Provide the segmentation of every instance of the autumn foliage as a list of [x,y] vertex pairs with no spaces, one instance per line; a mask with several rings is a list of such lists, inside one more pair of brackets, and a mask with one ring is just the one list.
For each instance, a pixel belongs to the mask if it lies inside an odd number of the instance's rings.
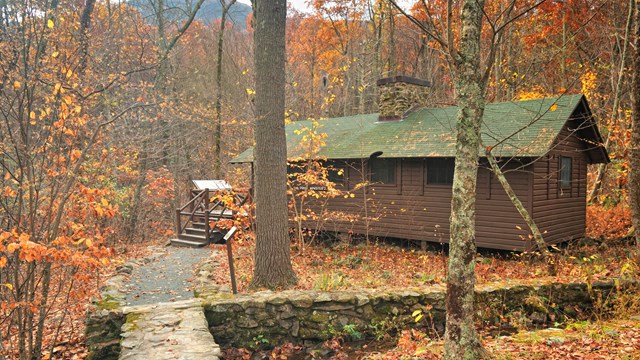
[[[222,176],[235,187],[251,187],[249,167],[229,165],[227,161],[253,144],[253,31],[229,22],[225,33],[222,88],[214,87],[214,60],[220,23],[195,21],[181,33],[187,17],[158,13],[149,18],[127,3],[61,0],[57,1],[0,1],[0,354],[22,359],[52,356],[54,347],[63,343],[81,343],[83,307],[113,265],[112,260],[130,251],[132,244],[162,243],[174,235],[174,210],[187,201],[192,179],[212,179],[214,163],[220,162]],[[587,236],[605,240],[629,236],[630,212],[626,204],[630,129],[629,55],[623,53],[629,1],[579,0],[537,2],[520,0],[515,11],[523,13],[508,28],[498,47],[487,90],[489,101],[506,101],[585,92],[606,142],[612,162],[605,167],[600,187],[587,210]],[[451,105],[455,100],[447,62],[436,42],[428,37],[386,0],[312,1],[308,14],[290,10],[287,26],[287,54],[286,117],[291,121],[377,112],[375,80],[385,76],[406,75],[432,80],[433,106]],[[293,161],[289,188],[291,213],[300,252],[318,237],[305,227],[332,219],[348,221],[375,221],[370,218],[348,218],[342,212],[314,211],[309,205],[338,196],[351,196],[328,179],[336,174],[325,159],[308,160],[323,144],[322,119],[301,132],[309,156]],[[413,1],[405,10],[431,29],[440,29],[446,14],[446,1]],[[248,253],[253,243],[250,205],[236,209],[248,216],[218,224],[224,227],[239,226]],[[393,255],[378,249],[367,255],[344,249],[341,261],[369,261]],[[402,354],[414,353],[424,340],[421,334],[401,334]],[[441,257],[406,262],[416,274],[430,266],[439,266],[436,281],[441,277]],[[309,259],[297,263],[304,272],[319,262],[335,261],[310,249]],[[499,19],[508,1],[487,2],[487,19]],[[498,261],[482,277],[498,276],[511,269]],[[214,99],[221,92],[221,123],[214,121]],[[214,151],[216,125],[221,127],[221,154]],[[591,167],[588,188],[593,189],[599,169]],[[387,267],[380,267],[380,277],[369,280],[385,284]],[[231,207],[234,201],[229,194],[216,194]],[[565,272],[580,271],[575,263],[565,263]],[[366,193],[367,181],[355,186],[355,191]],[[318,280],[301,277],[311,288]],[[397,255],[399,260],[416,255],[409,252]],[[491,41],[490,32],[482,33],[484,43]],[[341,279],[325,277],[326,286]],[[407,282],[424,280],[408,277]]]
[[591,205],[587,207],[587,224],[586,233],[588,237],[601,240],[611,240],[620,239],[628,236],[632,226],[631,219],[631,209],[623,204],[618,204],[614,206],[596,205]]

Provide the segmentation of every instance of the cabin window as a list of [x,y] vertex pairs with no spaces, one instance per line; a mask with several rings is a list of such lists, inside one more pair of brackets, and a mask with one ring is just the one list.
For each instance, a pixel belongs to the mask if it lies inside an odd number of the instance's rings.
[[455,159],[453,158],[430,158],[426,160],[426,183],[429,185],[451,185],[453,182]]
[[297,163],[288,163],[287,166],[287,170],[288,178],[290,179],[295,178],[294,174],[295,175],[306,172],[306,168],[305,164]]
[[327,167],[327,180],[337,185],[344,185],[345,181],[345,170],[343,166],[339,166],[336,162],[328,162],[324,165]]
[[568,157],[560,157],[560,169],[559,184],[562,189],[570,188],[572,180],[572,158]]
[[375,158],[370,161],[370,179],[372,183],[392,184],[396,184],[396,159],[385,159]]
[[295,189],[299,189],[304,187],[302,183],[298,180],[298,176],[306,171],[305,165],[302,163],[288,163],[287,168],[287,178],[289,186]]

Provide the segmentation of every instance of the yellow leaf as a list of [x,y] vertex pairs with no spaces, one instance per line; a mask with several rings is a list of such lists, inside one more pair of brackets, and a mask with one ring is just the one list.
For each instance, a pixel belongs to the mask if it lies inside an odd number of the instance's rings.
[[422,310],[420,309],[415,310],[412,314],[412,317],[416,317],[418,315],[422,313]]
[[415,316],[415,321],[416,323],[420,321],[423,318],[424,314],[420,313],[422,314],[419,314],[416,318]]
[[54,23],[53,20],[49,19],[47,22],[47,27],[52,29],[54,27]]
[[73,73],[71,69],[69,69],[66,73],[66,78],[70,78],[71,77]]
[[101,200],[101,204],[106,207],[107,206],[109,205],[107,200],[103,198]]
[[352,198],[356,197],[355,196],[355,194],[351,193],[349,196]]
[[85,241],[85,245],[88,247],[92,247],[93,245],[93,244],[92,240],[91,240],[87,238]]
[[556,111],[557,107],[557,104],[553,104],[550,108],[550,109],[552,112]]
[[[13,290],[13,288],[12,284],[8,283],[4,284],[2,284],[10,290]],[[6,262],[6,259],[5,258],[1,258],[4,259]]]
[[51,56],[54,58],[58,57],[59,53],[60,52],[56,51],[54,52],[53,52]]
[[59,83],[58,83],[54,86],[54,90],[53,94],[54,96],[58,94],[61,88],[61,84]]
[[16,89],[16,90],[21,88],[21,83],[19,81],[15,81],[14,84],[14,89]]

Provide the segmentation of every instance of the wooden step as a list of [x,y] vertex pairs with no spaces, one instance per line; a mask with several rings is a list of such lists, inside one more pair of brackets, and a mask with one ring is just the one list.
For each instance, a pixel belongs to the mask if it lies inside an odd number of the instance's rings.
[[204,237],[206,236],[202,235],[187,234],[183,233],[178,235],[178,239],[183,240],[204,243],[202,244],[206,245],[210,242]]
[[203,222],[192,222],[191,224],[191,228],[200,230],[204,230],[205,228],[205,223]]
[[[220,217],[222,214],[222,218],[228,219],[232,219],[235,215],[233,211],[228,209],[223,212],[221,211],[223,210],[212,210],[210,214],[210,219],[216,219]],[[204,213],[200,211],[196,211],[193,216],[194,219],[204,219]],[[182,211],[180,215],[186,216],[190,216],[191,214],[190,212],[186,212]]]
[[184,229],[184,233],[185,233],[189,235],[197,235],[204,236],[205,234],[204,224],[200,224],[203,226],[199,227],[188,227]]
[[202,242],[185,240],[181,239],[171,239],[170,241],[171,245],[176,246],[197,247],[203,247],[207,245],[206,243]]

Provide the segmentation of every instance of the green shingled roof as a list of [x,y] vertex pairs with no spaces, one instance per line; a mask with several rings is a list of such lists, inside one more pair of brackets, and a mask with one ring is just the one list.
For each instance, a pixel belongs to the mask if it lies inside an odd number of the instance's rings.
[[[378,113],[319,120],[321,128],[317,131],[327,133],[326,146],[322,147],[317,156],[332,159],[350,159],[365,158],[377,151],[383,151],[381,158],[442,157],[455,157],[455,133],[457,107],[445,108],[421,108],[400,121],[378,122]],[[494,149],[494,155],[501,157],[533,157],[543,155],[549,148],[561,129],[583,99],[583,95],[566,95],[562,97],[486,104],[482,128],[482,138],[485,145],[495,146],[499,141],[506,140]],[[288,159],[300,157],[303,153],[301,142],[302,135],[295,131],[310,126],[311,121],[300,121],[286,126]],[[232,160],[232,163],[252,162],[253,149],[250,148]]]

